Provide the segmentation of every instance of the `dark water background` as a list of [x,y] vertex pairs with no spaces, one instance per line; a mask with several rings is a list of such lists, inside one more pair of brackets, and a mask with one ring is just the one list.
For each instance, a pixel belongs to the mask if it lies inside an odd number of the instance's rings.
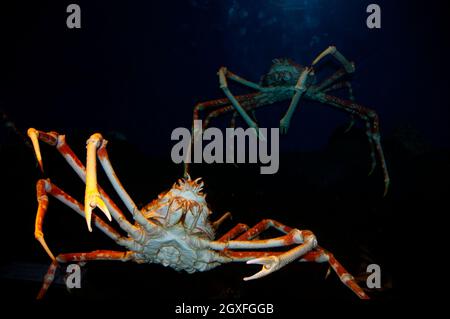
[[[369,161],[367,141],[361,125],[343,134],[349,116],[320,104],[305,103],[295,115],[288,135],[282,138],[280,172],[274,176],[260,176],[255,167],[223,165],[194,167],[194,174],[205,178],[209,202],[218,215],[230,209],[235,218],[223,227],[228,228],[241,221],[253,225],[262,218],[272,217],[292,226],[314,230],[323,246],[334,252],[354,275],[363,274],[367,263],[379,263],[383,270],[383,290],[371,292],[376,300],[397,300],[414,291],[422,280],[410,260],[425,255],[423,232],[429,229],[439,238],[436,223],[449,192],[450,163],[448,36],[445,32],[446,16],[444,2],[376,1],[382,7],[382,29],[370,30],[365,26],[367,1],[319,0],[227,1],[190,0],[138,2],[79,1],[82,13],[82,30],[70,30],[65,26],[67,1],[16,2],[1,8],[2,53],[0,83],[0,106],[5,117],[0,132],[0,161],[1,165],[4,244],[3,248],[4,266],[13,261],[47,264],[47,258],[33,237],[35,203],[34,184],[40,176],[31,150],[17,133],[25,134],[27,127],[63,132],[77,153],[84,159],[84,142],[92,132],[102,132],[110,141],[110,153],[120,177],[138,204],[145,204],[181,176],[182,168],[170,162],[170,134],[175,127],[191,127],[192,107],[198,102],[222,97],[216,73],[221,65],[255,82],[267,71],[274,57],[288,57],[306,66],[327,46],[334,45],[357,66],[352,82],[356,100],[380,114],[382,140],[392,180],[390,192],[382,198],[382,177],[379,170],[367,177]],[[244,265],[228,265],[204,274],[180,274],[158,265],[135,266],[100,262],[88,265],[87,289],[70,294],[61,288],[50,289],[48,299],[130,297],[198,298],[204,300],[251,298],[269,300],[279,297],[305,299],[355,299],[333,275],[324,281],[325,265],[292,265],[263,280],[244,284],[240,279],[257,269]],[[47,239],[55,252],[115,248],[97,232],[88,235],[83,221],[62,205],[52,202],[46,225]],[[52,148],[42,146],[46,176],[79,199],[83,197],[83,186]],[[1,279],[13,296],[31,300],[39,286],[38,282]],[[257,112],[258,122],[264,127],[276,127],[288,104]],[[225,126],[229,118],[216,120],[215,125]]]

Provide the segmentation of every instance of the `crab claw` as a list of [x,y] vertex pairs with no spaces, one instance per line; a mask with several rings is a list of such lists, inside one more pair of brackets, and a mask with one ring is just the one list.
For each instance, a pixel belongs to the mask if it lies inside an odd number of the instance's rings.
[[43,173],[43,165],[42,158],[40,150],[39,141],[39,133],[36,129],[32,128],[29,128],[27,132],[27,136],[28,135],[32,142],[33,147],[39,166],[40,169]]
[[106,205],[102,199],[101,198],[99,193],[94,191],[86,191],[85,200],[85,216],[88,228],[91,233],[92,231],[91,223],[92,215],[92,210],[97,207],[103,212],[110,222],[112,218]]
[[262,270],[252,276],[244,278],[244,281],[247,281],[261,278],[262,277],[269,275],[271,273],[276,271],[282,267],[282,264],[279,257],[275,256],[270,256],[266,257],[263,257],[254,259],[247,261],[247,264],[259,264],[263,265]]
[[106,205],[102,199],[98,190],[97,183],[96,160],[96,153],[97,149],[101,143],[102,139],[101,134],[93,134],[87,142],[87,154],[86,177],[85,206],[85,216],[88,228],[92,232],[91,222],[92,216],[92,210],[97,207],[103,212],[110,222],[112,218]]

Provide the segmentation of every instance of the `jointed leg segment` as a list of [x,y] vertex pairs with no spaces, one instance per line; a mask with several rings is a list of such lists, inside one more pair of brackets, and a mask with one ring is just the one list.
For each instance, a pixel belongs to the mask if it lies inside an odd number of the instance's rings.
[[[83,205],[48,180],[41,179],[37,182],[36,186],[38,205],[35,224],[35,237],[40,243],[51,259],[55,261],[55,258],[45,241],[43,231],[43,223],[48,207],[48,193],[66,205],[71,208],[81,216],[84,216]],[[110,226],[94,214],[94,225],[118,244],[129,249],[137,249],[139,245],[128,238],[125,238]]]
[[379,125],[378,115],[373,111],[351,101],[342,99],[337,97],[318,92],[318,93],[309,95],[311,99],[336,107],[359,117],[365,121],[367,129],[366,130],[368,136],[371,149],[371,160],[372,158],[370,173],[372,172],[376,164],[376,159],[375,154],[378,155],[379,161],[383,172],[385,189],[384,190],[384,195],[386,195],[389,187],[390,180],[380,140]]
[[[231,92],[228,87],[227,78],[228,77],[241,83],[242,84],[249,86],[255,89],[260,89],[262,88],[258,85],[246,80],[242,81],[242,78],[240,78],[230,72],[224,67],[220,68],[218,73],[219,77],[220,87],[231,103],[236,110],[241,116],[250,128],[253,128],[257,131],[255,132],[260,139],[265,140],[265,137],[261,133],[256,123],[247,113],[245,109],[241,106],[239,102],[236,98]],[[253,85],[249,85],[250,82]]]
[[[362,299],[367,299],[369,298],[359,286],[354,279],[336,259],[331,253],[318,246],[314,234],[309,231],[301,231],[297,230],[271,219],[265,219],[250,229],[244,224],[238,224],[218,240],[226,248],[222,250],[222,254],[235,262],[247,262],[247,264],[263,264],[262,270],[253,276],[244,278],[244,280],[248,280],[257,279],[267,275],[281,268],[294,260],[316,262],[321,263],[327,261],[343,283]],[[299,245],[285,252],[279,251],[240,251],[235,249],[255,248],[267,248],[279,246],[273,244],[281,238],[285,239],[282,245],[287,247],[294,244]],[[273,239],[259,240],[251,240],[269,228],[272,227],[287,235]],[[260,243],[267,242],[264,247]],[[237,240],[232,240],[237,236]]]
[[[54,132],[47,133],[33,129],[29,129],[28,134],[33,143],[35,152],[37,159],[41,158],[41,154],[39,144],[39,140],[43,141],[51,145],[56,147],[59,152],[82,180],[84,183],[86,180],[86,170],[84,166],[66,142],[65,140],[65,136]],[[132,237],[137,239],[140,235],[140,230],[129,222],[121,210],[111,199],[102,188],[97,186],[103,200],[105,201],[109,211],[114,219],[117,221],[122,230],[126,231]],[[42,165],[42,160],[40,166]]]
[[53,261],[48,270],[46,275],[45,275],[43,284],[39,293],[36,299],[41,299],[43,298],[54,279],[56,271],[59,265],[59,262],[65,263],[70,262],[82,262],[96,260],[107,260],[128,261],[132,259],[135,253],[129,251],[125,252],[114,251],[108,250],[98,250],[93,252],[85,253],[75,253],[61,254],[56,257]]

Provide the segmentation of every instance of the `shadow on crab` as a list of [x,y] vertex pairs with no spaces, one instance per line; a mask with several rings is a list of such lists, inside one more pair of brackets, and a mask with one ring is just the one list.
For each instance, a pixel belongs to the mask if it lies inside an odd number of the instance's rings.
[[[176,182],[170,190],[162,193],[148,205],[139,210],[121,184],[111,165],[106,148],[107,141],[98,133],[91,136],[87,142],[87,152],[86,169],[65,141],[65,136],[54,132],[47,133],[29,128],[28,134],[32,141],[40,168],[43,169],[39,141],[55,146],[69,164],[86,184],[85,201],[84,206],[47,179],[42,179],[37,182],[37,193],[38,205],[35,228],[35,236],[52,260],[37,298],[42,298],[53,281],[59,263],[78,262],[101,260],[132,261],[138,263],[158,263],[179,271],[184,270],[189,273],[208,270],[229,262],[247,262],[247,264],[259,264],[263,266],[261,271],[243,280],[258,279],[278,270],[295,260],[321,263],[327,261],[343,283],[347,286],[361,299],[369,299],[355,280],[342,266],[332,254],[319,246],[315,236],[311,231],[292,228],[271,219],[264,219],[251,228],[244,224],[238,224],[220,238],[215,239],[215,231],[225,219],[232,215],[228,212],[214,222],[210,222],[209,218],[212,213],[207,204],[202,190],[203,184],[200,179],[192,180],[189,176]],[[123,251],[100,250],[83,253],[65,253],[54,256],[44,239],[43,222],[48,206],[48,195],[53,196],[85,218],[90,232],[92,221],[97,228],[123,248]],[[120,209],[97,183],[96,158],[97,156],[109,180],[131,214],[135,222],[131,223]],[[128,237],[123,236],[106,222],[95,215],[92,210],[99,207],[110,221],[114,219],[122,230],[127,233]],[[271,226],[283,234],[272,239],[254,239]],[[287,248],[283,251],[270,251],[271,248]]]
[[[259,137],[264,139],[258,127],[255,116],[256,109],[274,104],[283,101],[291,101],[288,109],[280,121],[280,130],[282,134],[286,134],[288,130],[294,113],[302,99],[315,101],[325,105],[331,106],[350,114],[352,119],[347,131],[353,126],[356,116],[365,122],[367,134],[371,150],[371,166],[369,175],[374,171],[378,158],[384,177],[384,196],[387,193],[390,181],[380,140],[379,123],[378,115],[373,110],[357,104],[354,100],[351,84],[346,77],[355,72],[355,64],[347,60],[334,46],[330,46],[315,58],[310,67],[304,67],[288,59],[275,59],[268,73],[262,77],[260,83],[251,82],[233,73],[225,67],[221,67],[218,72],[220,89],[225,93],[226,98],[199,103],[194,108],[193,121],[200,119],[200,112],[204,113],[203,129],[205,129],[213,118],[232,112],[231,127],[235,127],[236,117],[241,116],[248,126],[255,129]],[[318,84],[314,70],[315,66],[327,56],[332,56],[342,67]],[[234,96],[228,86],[228,78],[244,86],[256,91],[256,93]],[[347,90],[349,99],[344,99],[328,94],[342,89]],[[185,177],[189,170],[189,164],[185,163]],[[197,135],[193,127],[194,133],[194,139]]]

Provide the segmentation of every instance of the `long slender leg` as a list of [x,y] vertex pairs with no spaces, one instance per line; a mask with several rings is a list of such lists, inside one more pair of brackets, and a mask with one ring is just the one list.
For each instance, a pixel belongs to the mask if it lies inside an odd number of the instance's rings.
[[380,140],[379,125],[378,115],[373,111],[351,101],[342,99],[321,92],[317,92],[308,96],[314,100],[336,107],[358,116],[366,122],[367,129],[366,131],[369,138],[369,143],[372,143],[371,153],[372,163],[375,161],[375,153],[378,155],[381,166],[383,172],[385,189],[384,187],[384,195],[386,195],[388,190],[390,181],[388,172]]
[[85,203],[85,213],[89,214],[95,206],[99,203],[98,201],[101,197],[97,188],[96,177],[97,173],[95,168],[96,158],[96,150],[100,162],[109,180],[120,197],[125,204],[135,220],[148,232],[152,232],[158,227],[147,219],[141,211],[137,207],[122,185],[111,165],[106,148],[107,142],[99,133],[95,133],[87,140],[87,147],[88,151],[87,153],[86,188],[86,200],[89,201]]
[[305,235],[309,235],[307,231],[301,231],[297,229],[294,229],[287,234],[274,238],[269,239],[253,240],[240,240],[240,239],[228,241],[229,242],[224,243],[217,241],[211,241],[205,244],[208,247],[214,250],[233,249],[256,249],[265,248],[282,247],[290,245],[295,244],[303,243]]
[[347,73],[352,73],[355,71],[355,67],[354,63],[349,61],[337,50],[335,46],[330,46],[317,56],[315,60],[312,62],[312,66],[314,66],[324,58],[330,55],[334,57],[344,68]]
[[285,234],[289,233],[294,229],[292,228],[272,219],[264,219],[246,232],[240,236],[239,235],[238,240],[250,240],[261,234],[263,232],[269,228],[272,227],[276,229]]
[[245,109],[241,106],[239,102],[231,92],[228,87],[227,80],[227,70],[225,67],[221,67],[218,73],[219,77],[220,87],[224,93],[230,101],[233,106],[239,113],[244,120],[250,128],[254,128],[256,133],[259,138],[264,140],[265,138],[259,130],[257,125],[251,118],[247,113]]
[[[300,258],[300,261],[307,262],[315,262],[319,263],[328,262],[343,283],[349,288],[361,299],[370,299],[368,295],[363,290],[356,282],[354,278],[336,259],[332,254],[317,246],[314,250],[308,252]],[[233,262],[248,262],[248,261],[260,258],[270,258],[272,255],[277,257],[285,253],[278,251],[266,251],[262,252],[248,251],[227,251],[223,253],[228,257],[232,259]]]
[[[330,92],[336,90],[342,89],[343,88],[347,89],[348,95],[349,100],[353,102],[355,101],[355,99],[353,93],[353,89],[351,83],[348,81],[342,81],[344,82],[339,82],[323,90],[324,93]],[[350,114],[351,119],[347,129],[343,132],[346,133],[354,126],[355,122],[355,116],[352,114]],[[370,147],[373,147],[372,143]],[[372,165],[374,169],[374,165],[372,163]]]
[[[330,46],[319,55],[313,62],[313,66],[324,58],[329,55],[333,56],[344,68],[339,70],[327,78],[320,84],[316,88],[317,91],[321,91],[325,92],[330,90],[326,90],[329,86],[335,83],[343,77],[347,75],[355,72],[355,64],[347,60],[334,46]],[[348,88],[349,94],[349,99],[354,102],[354,99],[351,84],[348,82],[344,82]],[[345,132],[347,132],[354,126],[355,120],[353,116],[351,116],[351,120]],[[331,89],[337,89],[336,88]]]
[[[205,247],[215,250],[220,250],[225,256],[228,249],[255,249],[279,247],[286,247],[292,245],[299,245],[277,256],[271,256],[254,259],[248,261],[247,264],[259,264],[263,265],[262,269],[257,273],[252,276],[244,278],[244,280],[251,280],[260,278],[269,274],[283,267],[289,263],[315,248],[317,245],[317,240],[312,232],[305,230],[291,229],[286,235],[271,239],[255,240],[230,240],[225,242],[217,241],[202,241]],[[255,234],[249,231],[244,234],[251,234],[250,237]],[[273,223],[269,223],[267,224],[274,225]],[[285,226],[280,224],[279,224],[279,226]],[[284,227],[280,229],[285,229]]]
[[208,110],[214,108],[221,107],[229,103],[228,99],[224,98],[222,99],[218,99],[199,103],[194,106],[193,113],[193,117],[191,133],[191,143],[189,143],[188,149],[186,153],[186,156],[184,160],[184,175],[183,173],[184,178],[188,178],[190,171],[190,165],[192,149],[194,143],[196,139],[198,134],[195,124],[197,120],[200,120],[200,112],[204,110]]
[[[211,120],[227,113],[233,111],[235,111],[234,107],[230,105],[227,105],[213,111],[208,114],[203,122],[203,128],[204,128],[208,127]],[[248,102],[250,103],[243,103],[244,107],[247,111],[253,112],[258,108],[268,105],[269,104],[264,104],[252,103]],[[233,121],[235,112],[233,112],[233,116],[232,121]],[[233,125],[233,122],[230,123]]]
[[[368,299],[368,297],[360,287],[359,287],[354,279],[334,257],[334,256],[321,247],[317,246],[315,248],[305,253],[300,259],[300,261],[326,262],[328,261],[333,269],[337,274],[342,282],[346,285],[362,299]],[[292,228],[272,219],[267,219],[262,221],[237,238],[240,240],[249,240],[257,236],[270,227],[273,227],[284,233],[288,233],[292,231]],[[273,258],[270,256],[279,256],[285,253],[283,252],[257,252],[235,251],[227,250],[223,252],[227,257],[231,257],[233,261],[237,262],[244,261],[249,261],[260,258],[265,259]]]
[[98,250],[93,252],[85,253],[77,253],[61,254],[57,256],[50,266],[44,278],[44,281],[42,287],[39,292],[37,299],[42,299],[50,286],[54,279],[55,274],[60,262],[64,263],[71,262],[80,262],[96,260],[107,260],[128,261],[133,259],[134,253],[132,252],[123,252],[107,250]]
[[226,212],[226,213],[219,218],[219,219],[212,223],[212,227],[216,230],[218,229],[223,222],[227,219],[232,217],[232,214],[230,212]]
[[328,89],[328,87],[332,85],[342,78],[348,74],[345,69],[340,69],[327,78],[321,83],[316,87],[316,90],[321,91]]
[[292,117],[299,103],[299,100],[306,90],[306,82],[309,75],[313,72],[311,68],[304,68],[295,86],[295,93],[290,103],[289,107],[287,111],[280,121],[280,130],[281,134],[286,134],[289,128]]
[[106,205],[102,199],[97,186],[96,161],[96,151],[99,145],[101,136],[98,137],[99,134],[94,134],[87,142],[87,147],[86,175],[85,204],[85,215],[87,224],[89,231],[92,231],[91,225],[91,221],[92,211],[97,206],[108,218],[111,222],[111,216],[108,209]]
[[263,87],[262,87],[258,84],[247,80],[226,69],[226,73],[225,75],[232,80],[233,80],[243,85],[259,91],[263,90]]
[[[40,167],[42,167],[42,159],[39,144],[39,140],[56,147],[59,152],[77,174],[84,183],[86,182],[86,170],[84,166],[66,142],[64,135],[60,135],[55,132],[51,132],[47,133],[31,128],[28,131],[28,135],[31,139],[38,162]],[[111,212],[112,217],[116,220],[120,227],[134,238],[140,235],[140,230],[129,222],[118,206],[117,206],[100,186],[97,186],[103,200],[105,201],[109,211]]]
[[[226,74],[225,74],[228,78],[237,82],[243,85],[259,91],[263,91],[261,90],[265,89],[258,84],[247,80],[243,78],[228,70],[226,70]],[[238,102],[242,103],[242,101],[248,101],[248,95],[246,96],[237,96],[236,99]],[[251,113],[251,117],[252,119],[256,124],[256,117],[253,109]],[[233,115],[233,120],[235,120],[235,118],[238,113],[236,111]],[[252,95],[254,94],[250,94],[250,96]]]
[[[231,110],[234,108],[231,106],[227,106],[230,102],[228,98],[223,98],[199,103],[194,106],[193,115],[193,122],[194,124],[196,120],[200,120],[200,111],[210,111],[203,122],[203,128],[207,127],[211,118],[210,115],[211,113],[215,112],[214,109],[226,107]],[[188,177],[189,173],[190,166],[189,159],[191,155],[191,151],[192,145],[196,136],[195,128],[193,124],[192,128],[192,141],[189,146],[189,149],[187,153],[187,157],[184,162],[184,178]],[[248,103],[253,100],[252,99],[260,93],[253,93],[251,94],[242,95],[235,97],[239,102]]]
[[246,224],[240,223],[235,226],[229,231],[225,234],[219,239],[217,240],[220,242],[226,242],[231,240],[235,238],[241,234],[241,233],[246,232],[249,228]]
[[364,299],[369,299],[368,295],[364,292],[362,288],[357,284],[355,279],[337,260],[334,255],[324,249],[318,246],[315,250],[310,252],[302,257],[299,261],[306,261],[315,262],[319,263],[328,262],[333,270],[335,271],[341,281],[355,293],[359,298]]
[[[83,206],[73,198],[48,180],[40,179],[36,185],[36,189],[38,204],[35,225],[35,237],[40,243],[51,259],[55,261],[55,258],[45,241],[43,231],[43,223],[48,207],[48,193],[66,205],[71,208],[81,216],[84,217]],[[140,245],[128,238],[123,237],[119,233],[106,223],[95,215],[94,216],[94,225],[118,244],[131,250],[138,249]]]

